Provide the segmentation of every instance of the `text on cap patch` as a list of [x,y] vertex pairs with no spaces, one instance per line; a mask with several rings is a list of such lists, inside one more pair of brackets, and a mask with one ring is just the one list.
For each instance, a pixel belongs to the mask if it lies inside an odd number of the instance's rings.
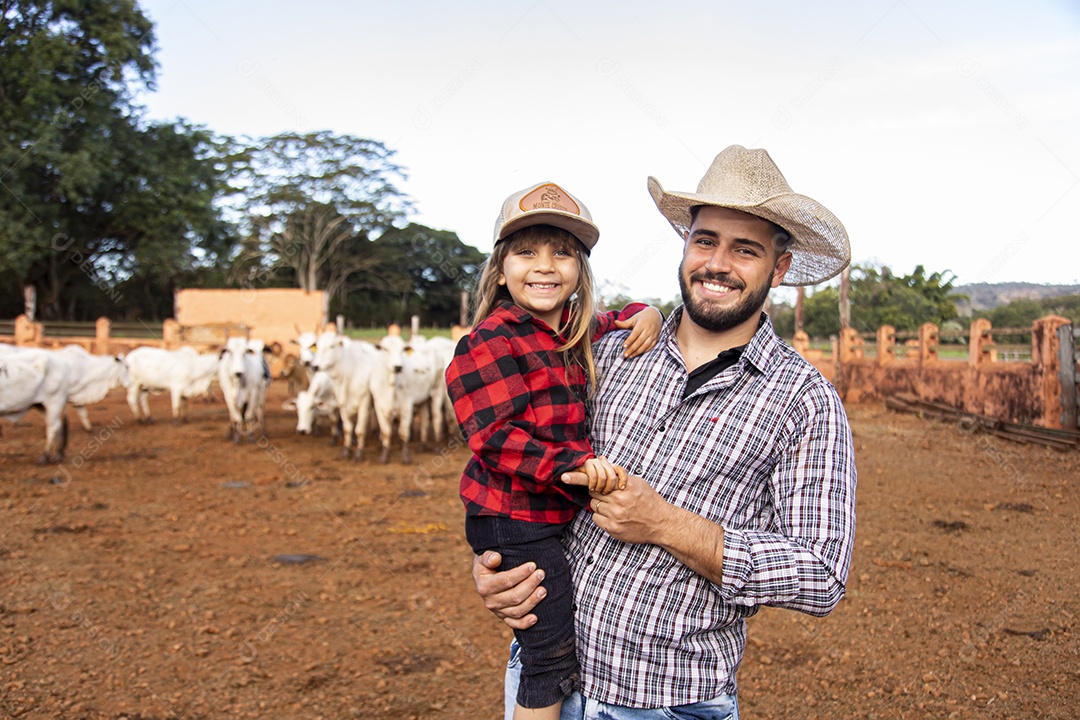
[[526,212],[533,210],[543,209],[560,211],[575,215],[580,215],[580,209],[567,193],[557,185],[549,183],[538,187],[523,197],[519,203],[519,207]]

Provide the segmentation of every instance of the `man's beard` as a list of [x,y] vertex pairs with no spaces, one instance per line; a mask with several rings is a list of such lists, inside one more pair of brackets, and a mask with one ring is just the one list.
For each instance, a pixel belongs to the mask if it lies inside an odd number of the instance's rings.
[[686,312],[694,323],[704,329],[713,332],[725,331],[740,325],[760,313],[772,284],[774,272],[770,272],[768,280],[759,287],[754,289],[740,302],[733,306],[721,306],[705,301],[696,301],[691,294],[691,283],[702,280],[718,282],[732,287],[739,291],[745,290],[745,284],[729,274],[716,274],[706,271],[700,271],[687,280],[680,267],[679,274],[679,281],[682,298]]

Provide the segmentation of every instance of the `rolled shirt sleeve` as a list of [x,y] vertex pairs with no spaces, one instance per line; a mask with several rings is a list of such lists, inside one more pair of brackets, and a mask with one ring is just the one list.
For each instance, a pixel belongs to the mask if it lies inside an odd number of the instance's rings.
[[771,478],[777,528],[773,531],[725,529],[723,571],[720,595],[734,604],[748,606],[764,605],[782,607],[820,616],[832,610],[844,594],[854,540],[856,473],[852,440],[844,408],[832,388],[820,384],[805,393],[793,423],[793,441],[785,448]]

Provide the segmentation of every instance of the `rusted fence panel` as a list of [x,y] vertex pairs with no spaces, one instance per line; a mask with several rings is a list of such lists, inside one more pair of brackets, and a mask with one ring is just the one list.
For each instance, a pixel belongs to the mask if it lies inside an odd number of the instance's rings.
[[967,362],[944,362],[938,358],[939,331],[931,323],[920,328],[917,352],[908,353],[902,359],[896,356],[896,333],[888,325],[877,330],[874,357],[868,358],[863,350],[863,338],[855,332],[842,333],[831,378],[845,400],[852,401],[873,397],[880,398],[901,394],[912,395],[922,400],[946,403],[980,415],[1050,428],[1076,427],[1076,365],[1075,340],[1070,320],[1050,315],[1034,322],[1031,331],[1031,362],[998,362],[991,324],[985,319],[975,319],[970,329]]

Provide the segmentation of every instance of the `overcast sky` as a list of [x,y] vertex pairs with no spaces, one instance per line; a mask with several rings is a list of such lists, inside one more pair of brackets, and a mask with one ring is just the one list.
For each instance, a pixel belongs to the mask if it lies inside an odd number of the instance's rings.
[[949,2],[870,0],[863,2],[570,2],[566,0],[421,2],[212,2],[205,0],[142,0],[156,27],[160,68],[157,92],[143,98],[153,119],[183,117],[221,133],[255,136],[326,129],[380,140],[393,149],[410,176],[403,188],[416,201],[418,223],[457,232],[463,241],[488,252],[495,215],[507,194],[543,180],[556,181],[585,202],[602,232],[591,261],[598,277],[638,297],[674,298],[680,243],[650,200],[645,179],[654,174],[668,190],[693,191],[715,155],[730,144],[767,148],[795,191],[818,199],[840,218],[850,233],[854,261],[884,264],[903,274],[920,265],[957,274],[959,282],[1080,283],[1080,4],[1072,0]]

